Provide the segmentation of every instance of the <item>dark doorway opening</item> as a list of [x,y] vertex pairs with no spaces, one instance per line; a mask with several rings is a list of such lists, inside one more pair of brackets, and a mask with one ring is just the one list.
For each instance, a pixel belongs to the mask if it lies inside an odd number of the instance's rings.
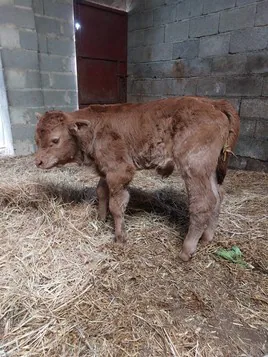
[[81,108],[93,103],[108,104],[126,102],[127,90],[126,80],[127,76],[127,13],[125,12],[89,2],[79,0],[74,3],[75,24],[76,30],[75,29],[77,65],[78,87],[79,107]]

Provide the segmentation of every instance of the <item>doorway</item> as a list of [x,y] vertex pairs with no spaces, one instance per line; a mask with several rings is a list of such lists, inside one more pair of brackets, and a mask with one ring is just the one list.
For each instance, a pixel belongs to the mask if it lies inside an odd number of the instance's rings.
[[79,107],[82,108],[94,103],[105,104],[121,103],[126,102],[127,96],[127,16],[126,12],[89,2],[79,0],[74,4],[77,66],[78,89]]

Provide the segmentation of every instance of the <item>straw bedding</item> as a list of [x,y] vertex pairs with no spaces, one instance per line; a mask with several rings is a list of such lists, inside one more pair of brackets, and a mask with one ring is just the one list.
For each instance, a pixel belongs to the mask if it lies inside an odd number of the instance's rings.
[[[149,357],[230,357],[246,356],[259,357],[268,352],[268,240],[268,175],[263,173],[229,171],[224,185],[226,193],[215,238],[211,245],[199,248],[195,257],[188,263],[180,262],[178,255],[188,224],[187,200],[183,182],[176,173],[164,181],[151,171],[137,173],[130,190],[131,198],[126,216],[128,242],[124,246],[113,244],[113,223],[110,217],[105,224],[97,220],[95,188],[98,178],[89,168],[71,166],[44,171],[35,169],[32,157],[0,159],[0,270],[0,356],[95,357]],[[244,259],[255,268],[245,268],[217,257],[214,253],[220,247],[229,248],[235,244],[243,251]]]

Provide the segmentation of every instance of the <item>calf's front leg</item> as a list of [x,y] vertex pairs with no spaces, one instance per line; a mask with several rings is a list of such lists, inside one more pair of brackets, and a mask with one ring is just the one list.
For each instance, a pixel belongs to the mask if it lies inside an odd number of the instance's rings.
[[129,194],[127,190],[123,189],[113,194],[110,194],[109,204],[109,208],[111,213],[113,216],[115,227],[115,241],[120,243],[124,243],[126,240],[126,235],[124,221],[124,215],[129,199]]
[[106,175],[107,184],[109,188],[109,208],[114,220],[115,228],[115,241],[123,243],[126,241],[126,234],[124,224],[124,215],[127,205],[129,201],[129,194],[126,188],[132,179],[134,175],[134,169],[129,164],[125,167],[121,166],[120,171],[118,168],[118,173],[113,172]]

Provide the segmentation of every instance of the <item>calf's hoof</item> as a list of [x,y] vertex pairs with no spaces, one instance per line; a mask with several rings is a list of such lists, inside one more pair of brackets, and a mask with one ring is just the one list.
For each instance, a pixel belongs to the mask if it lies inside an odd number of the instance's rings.
[[192,255],[186,252],[183,251],[183,250],[179,253],[179,257],[182,261],[186,262],[189,261],[192,257]]
[[126,239],[125,235],[117,235],[119,236],[115,236],[115,242],[121,244],[125,244],[126,243]]
[[207,245],[212,242],[213,238],[213,234],[209,232],[204,232],[200,240],[200,241],[202,245]]
[[104,216],[98,215],[98,219],[100,222],[104,222],[104,224],[107,220],[107,216]]
[[107,215],[108,215],[106,211],[104,212],[100,210],[98,212],[98,220],[104,222],[107,220]]

